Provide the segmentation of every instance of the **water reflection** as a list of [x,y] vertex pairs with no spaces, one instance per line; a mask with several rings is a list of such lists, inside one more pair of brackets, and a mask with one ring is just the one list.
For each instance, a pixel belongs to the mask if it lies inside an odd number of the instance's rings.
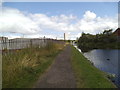
[[120,50],[108,50],[98,49],[94,49],[96,50],[92,50],[88,52],[86,52],[84,53],[85,57],[86,57],[93,62],[95,66],[101,70],[112,74],[116,74],[117,78],[116,76],[115,83],[119,84],[118,83],[118,80],[120,83],[119,79],[120,81],[120,72],[118,72],[118,66],[120,66],[120,63],[118,62],[119,58],[118,53],[119,55]]

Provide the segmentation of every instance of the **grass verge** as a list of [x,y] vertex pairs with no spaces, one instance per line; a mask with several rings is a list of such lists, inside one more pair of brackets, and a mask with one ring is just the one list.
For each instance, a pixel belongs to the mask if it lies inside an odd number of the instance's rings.
[[71,56],[72,60],[71,58],[72,65],[75,75],[77,83],[77,88],[116,88],[116,87],[108,78],[107,80],[106,74],[95,67],[78,51],[75,47],[71,46],[72,50],[72,58]]
[[46,47],[40,47],[42,48],[36,47],[26,48],[18,51],[18,50],[9,53],[3,54],[2,58],[3,62],[2,65],[3,63],[2,72],[2,80],[3,80],[2,82],[3,88],[31,88],[42,73],[44,73],[47,69],[52,63],[54,60],[54,59],[57,55],[64,47],[64,46],[65,45],[61,44],[50,43],[45,46]]

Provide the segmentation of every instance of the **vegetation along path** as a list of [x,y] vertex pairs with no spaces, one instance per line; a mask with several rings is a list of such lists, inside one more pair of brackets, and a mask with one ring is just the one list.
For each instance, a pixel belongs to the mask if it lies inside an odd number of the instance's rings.
[[71,55],[71,49],[70,45],[67,45],[65,49],[57,56],[55,61],[51,67],[48,71],[49,72],[47,72],[41,77],[40,78],[35,86],[35,88],[74,88],[76,87],[76,83],[75,78],[73,73],[70,59]]

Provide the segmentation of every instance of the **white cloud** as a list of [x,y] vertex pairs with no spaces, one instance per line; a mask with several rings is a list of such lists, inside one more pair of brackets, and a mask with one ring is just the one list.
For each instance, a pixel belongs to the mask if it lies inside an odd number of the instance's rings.
[[84,15],[83,15],[85,20],[88,21],[94,20],[96,18],[96,14],[90,11],[86,11]]
[[72,15],[66,16],[67,15],[53,16],[49,17],[43,14],[31,14],[30,16],[34,22],[36,22],[43,30],[46,29],[55,30],[67,32],[65,31],[72,31],[73,30],[74,32],[74,28],[72,24],[71,23],[75,18],[76,20],[76,17]]
[[68,39],[73,40],[75,40],[81,36],[81,33],[69,33],[71,34],[67,33],[69,34]]
[[87,33],[91,33],[94,34],[99,33],[106,29],[114,29],[114,30],[118,28],[118,21],[117,17],[96,17],[96,14],[92,12],[88,11],[84,14],[84,17],[80,20],[79,21],[77,24],[77,26],[79,29],[80,30],[83,32]]
[[70,23],[77,18],[77,17],[71,14],[68,16],[67,16],[63,14],[59,15],[61,16],[53,16],[52,15],[51,20],[58,23],[64,23],[62,22],[66,23]]
[[[77,32],[79,32],[79,36],[80,34],[82,32],[95,34],[101,32],[105,29],[116,29],[118,27],[118,23],[117,16],[115,17],[101,17],[97,16],[94,12],[88,11],[87,10],[81,19],[76,16],[72,15],[73,14],[68,15],[60,14],[62,15],[54,16],[48,16],[44,14],[39,13],[33,14],[28,13],[24,13],[17,9],[9,8],[4,8],[2,17],[0,17],[0,32],[12,32],[24,34],[28,35],[30,37],[39,37],[40,35],[40,31],[44,32],[46,30],[51,30],[52,33],[52,30],[61,32],[65,32],[67,33],[71,32],[70,34]],[[52,38],[56,38],[55,35],[48,35],[49,33],[45,35]],[[69,35],[69,37],[71,36],[72,38],[76,37],[74,38],[78,37],[78,35]],[[41,36],[43,36],[42,34]],[[58,38],[60,38],[59,36]],[[31,35],[32,34],[34,35]]]
[[0,18],[0,23],[1,21],[0,26],[0,32],[12,32],[26,34],[31,34],[39,32],[41,30],[39,26],[33,21],[28,17],[23,14],[23,13],[16,9],[8,8],[3,8],[2,16]]

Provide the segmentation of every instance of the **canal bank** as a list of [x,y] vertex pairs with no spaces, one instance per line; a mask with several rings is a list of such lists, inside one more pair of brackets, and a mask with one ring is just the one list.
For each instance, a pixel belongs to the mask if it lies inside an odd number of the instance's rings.
[[88,59],[92,61],[90,62],[93,62],[95,67],[96,67],[102,71],[107,72],[109,76],[107,77],[110,78],[112,82],[113,82],[117,85],[119,85],[118,78],[119,75],[118,70],[119,69],[118,66],[119,66],[118,59],[119,59],[118,56],[119,53],[117,52],[120,50],[114,49],[96,49],[92,50],[88,52],[84,52],[83,55]]
[[93,65],[90,61],[86,60],[88,59],[84,57],[83,54],[80,53],[75,47],[71,46],[72,48],[72,57],[71,55],[72,61],[71,59],[72,64],[76,79],[77,83],[77,87],[80,88],[116,88],[116,87],[107,77],[106,73],[101,71],[95,67]]

